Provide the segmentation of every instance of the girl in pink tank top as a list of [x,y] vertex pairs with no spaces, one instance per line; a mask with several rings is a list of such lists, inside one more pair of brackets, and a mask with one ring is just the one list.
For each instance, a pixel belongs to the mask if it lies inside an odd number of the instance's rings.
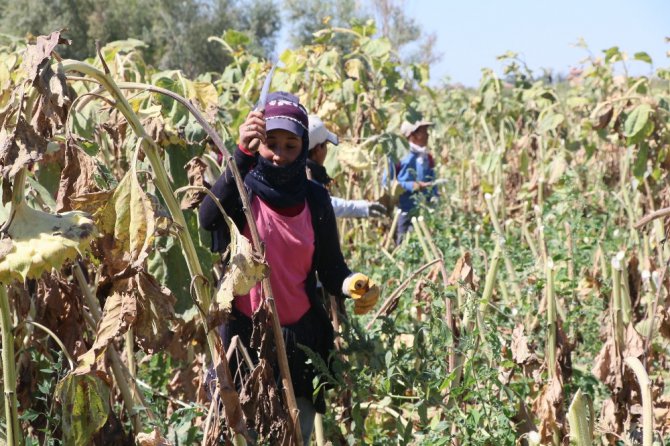
[[[324,288],[332,295],[351,295],[353,277],[342,256],[334,215],[328,191],[306,178],[306,163],[308,148],[308,114],[295,96],[281,91],[269,95],[264,112],[252,111],[240,129],[239,145],[234,154],[235,163],[244,179],[244,184],[251,199],[251,210],[265,248],[266,260],[270,267],[270,281],[285,341],[291,376],[300,411],[300,421],[303,437],[309,440],[315,411],[325,413],[323,389],[314,397],[313,381],[317,373],[298,344],[304,345],[321,356],[326,363],[334,346],[333,328],[322,301],[316,294],[317,275]],[[247,295],[235,297],[232,316],[221,328],[225,348],[236,334],[256,360],[258,353],[249,348],[252,331],[251,319],[264,300],[262,289],[258,283]],[[240,197],[230,170],[226,169],[211,190],[245,237],[251,239]],[[229,230],[214,201],[208,195],[199,207],[200,224],[212,233],[212,250],[224,252],[229,242]],[[357,300],[357,308],[371,309],[379,296],[378,286],[373,285],[363,297]],[[368,278],[360,273],[355,275],[357,284],[368,285]],[[251,141],[257,137],[261,142],[256,153],[249,149]],[[263,426],[253,426],[262,434]],[[233,368],[242,366],[231,362]]]

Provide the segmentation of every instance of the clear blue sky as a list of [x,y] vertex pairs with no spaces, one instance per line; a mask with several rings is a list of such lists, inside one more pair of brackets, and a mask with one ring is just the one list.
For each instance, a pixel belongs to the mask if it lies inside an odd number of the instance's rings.
[[[652,57],[655,67],[670,67],[670,59],[665,55],[670,49],[664,38],[670,35],[670,0],[564,0],[551,2],[542,0],[510,0],[506,1],[486,0],[406,0],[406,12],[428,31],[437,33],[437,49],[443,56],[441,62],[430,68],[433,83],[448,75],[452,82],[459,82],[467,86],[478,85],[482,67],[490,67],[500,74],[502,65],[495,57],[509,50],[519,53],[531,69],[541,75],[540,67],[552,68],[556,71],[566,73],[571,66],[579,66],[579,61],[589,54],[583,49],[571,46],[582,36],[593,54],[601,56],[602,50],[616,45],[631,56],[636,52],[645,51]],[[649,74],[648,65],[638,62],[630,62],[631,70],[637,74]]]

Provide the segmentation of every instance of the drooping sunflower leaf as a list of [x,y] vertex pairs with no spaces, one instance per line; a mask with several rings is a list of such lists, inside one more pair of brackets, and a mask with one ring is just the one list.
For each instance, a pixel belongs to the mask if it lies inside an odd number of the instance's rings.
[[112,255],[125,258],[130,263],[141,262],[149,252],[157,229],[167,226],[167,218],[163,213],[158,202],[150,197],[144,190],[140,184],[135,171],[131,169],[118,184],[110,200],[100,214],[99,221],[101,231],[107,234],[113,235],[114,243],[112,250]]
[[227,311],[231,309],[234,296],[247,294],[253,287],[269,273],[269,268],[267,264],[254,253],[252,246],[249,240],[240,233],[235,224],[228,216],[224,214],[224,218],[229,227],[231,241],[229,245],[230,257],[224,274],[224,278],[216,293],[214,301],[219,310]]
[[134,335],[139,346],[148,354],[152,354],[165,348],[169,343],[172,336],[171,325],[175,318],[174,306],[176,299],[169,289],[159,284],[156,279],[145,272],[141,272],[130,282],[136,285],[137,297],[137,317],[134,324]]
[[129,293],[120,293],[116,292],[109,296],[105,303],[102,316],[99,322],[95,339],[93,346],[85,353],[78,358],[78,365],[73,373],[79,375],[87,374],[94,369],[97,359],[105,350],[108,344],[117,336],[125,333],[135,320],[137,316],[137,304],[136,297]]
[[109,412],[109,389],[106,383],[95,375],[81,375],[69,374],[57,385],[55,393],[57,400],[61,402],[62,410],[61,420],[64,446],[86,446],[91,444],[93,435],[101,429],[107,420]]
[[95,233],[93,222],[85,213],[73,211],[61,214],[50,214],[30,208],[26,202],[22,201],[17,207],[7,230],[8,238],[2,239],[2,248],[0,252],[0,282],[7,283],[13,279],[17,279],[23,281],[27,278],[37,278],[44,272],[53,269],[59,269],[66,260],[72,259],[89,249],[90,242]]

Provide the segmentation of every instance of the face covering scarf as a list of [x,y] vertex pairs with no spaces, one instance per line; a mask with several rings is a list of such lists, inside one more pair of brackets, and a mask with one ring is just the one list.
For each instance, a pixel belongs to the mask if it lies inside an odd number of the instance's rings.
[[276,166],[261,156],[257,154],[257,164],[244,179],[245,185],[267,203],[271,206],[281,208],[296,206],[304,202],[305,198],[307,179],[305,170],[307,154],[305,144],[303,144],[303,150],[298,158],[286,166]]

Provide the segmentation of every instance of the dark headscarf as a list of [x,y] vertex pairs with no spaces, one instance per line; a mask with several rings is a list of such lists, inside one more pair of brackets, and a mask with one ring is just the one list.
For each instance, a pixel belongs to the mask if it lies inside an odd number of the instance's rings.
[[304,202],[307,182],[306,172],[305,168],[309,143],[308,132],[308,114],[295,95],[284,92],[273,92],[268,97],[265,107],[266,132],[276,129],[282,129],[287,130],[302,138],[302,149],[300,155],[290,164],[283,166],[277,166],[256,153],[257,164],[245,178],[245,184],[256,194],[271,206],[281,208],[296,206]]

